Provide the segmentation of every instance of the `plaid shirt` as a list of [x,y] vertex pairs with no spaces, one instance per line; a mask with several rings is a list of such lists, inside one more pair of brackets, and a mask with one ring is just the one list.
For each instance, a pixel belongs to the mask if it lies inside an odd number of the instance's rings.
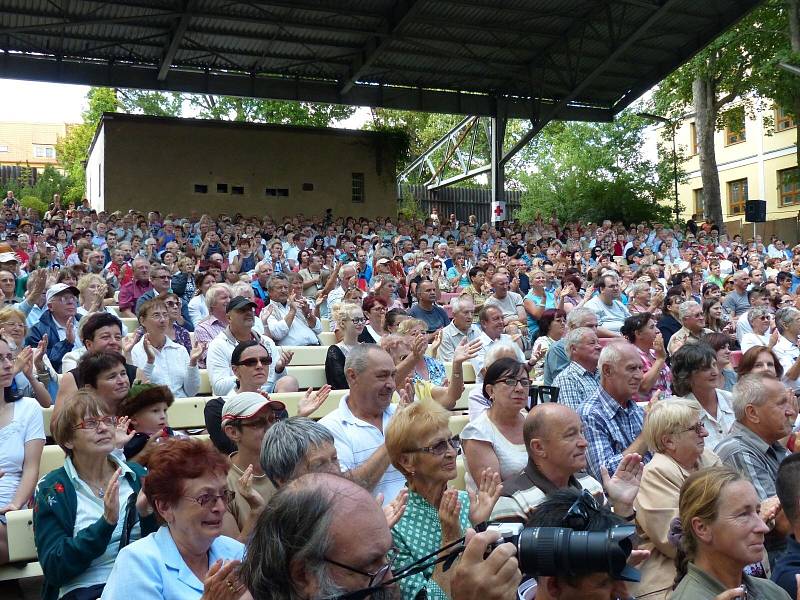
[[788,455],[788,451],[778,442],[769,444],[748,428],[737,421],[733,425],[728,435],[716,446],[715,451],[723,463],[743,473],[751,481],[761,501],[776,495],[776,481],[778,468],[783,459]]
[[[587,453],[588,471],[596,480],[601,481],[601,466],[605,466],[610,475],[614,473],[623,457],[623,453],[642,432],[645,413],[634,401],[630,400],[625,408],[607,393],[602,385],[595,396],[580,406],[579,413],[584,423],[584,434],[588,443]],[[648,452],[642,459],[646,464],[651,456]]]
[[573,360],[553,381],[553,386],[559,387],[558,403],[568,406],[577,412],[580,406],[596,395],[599,389],[599,371],[590,372]]

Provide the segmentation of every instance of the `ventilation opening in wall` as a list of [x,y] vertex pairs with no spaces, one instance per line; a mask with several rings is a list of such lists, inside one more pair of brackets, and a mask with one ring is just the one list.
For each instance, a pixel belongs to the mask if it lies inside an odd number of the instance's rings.
[[234,195],[244,195],[245,191],[245,190],[244,186],[231,186],[231,194]]
[[352,173],[352,203],[365,203],[364,184],[364,173]]
[[311,192],[309,191],[314,191],[314,184],[312,183],[303,183],[302,186],[302,191]]
[[228,184],[224,183],[218,183],[216,186],[216,190],[218,194],[227,194],[228,192]]
[[265,195],[269,197],[289,197],[289,188],[265,188]]
[[194,193],[201,194],[207,194],[208,192],[208,185],[202,184],[194,184]]

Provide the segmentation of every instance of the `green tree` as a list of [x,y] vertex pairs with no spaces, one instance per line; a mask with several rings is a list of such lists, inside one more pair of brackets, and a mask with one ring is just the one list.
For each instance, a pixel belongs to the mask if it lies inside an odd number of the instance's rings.
[[523,221],[532,221],[540,214],[551,214],[554,210],[560,219],[567,221],[600,221],[607,219],[629,222],[669,220],[673,197],[672,161],[665,159],[655,164],[643,156],[644,132],[648,122],[625,111],[612,123],[553,122],[546,126],[525,151],[531,162],[530,172],[520,178],[527,191],[522,198],[522,207],[515,216]]
[[756,94],[766,87],[764,78],[774,78],[777,73],[768,69],[788,42],[785,0],[769,0],[733,28],[722,34],[691,60],[664,80],[653,96],[654,111],[679,120],[690,110],[694,111],[703,194],[708,215],[718,224],[722,233],[724,226],[720,188],[714,145],[714,133],[730,122],[728,109],[741,106],[750,113],[758,100]]

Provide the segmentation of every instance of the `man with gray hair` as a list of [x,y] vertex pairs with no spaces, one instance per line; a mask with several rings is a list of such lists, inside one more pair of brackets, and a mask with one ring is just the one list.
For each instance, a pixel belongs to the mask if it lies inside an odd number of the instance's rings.
[[270,298],[269,310],[271,309],[265,325],[269,332],[271,338],[280,346],[314,346],[320,344],[318,336],[322,331],[321,320],[316,318],[313,309],[307,298],[301,295],[290,294],[290,287],[288,277],[282,273],[274,273],[268,281],[268,290]]
[[262,440],[259,461],[263,471],[277,489],[307,473],[329,473],[340,474],[341,470],[336,450],[334,437],[328,429],[310,418],[297,416],[278,421],[268,429]]
[[[385,429],[398,407],[391,403],[396,387],[395,382],[396,368],[390,355],[376,344],[361,344],[352,349],[345,360],[344,370],[350,391],[342,397],[337,409],[323,417],[319,422],[333,434],[340,465],[375,494],[383,493],[384,504],[388,504],[399,494],[405,483],[405,478],[390,462],[384,442]],[[408,391],[400,390],[401,400],[410,401]]]
[[566,338],[566,350],[572,362],[553,380],[553,386],[559,387],[558,402],[578,411],[581,404],[594,397],[598,393],[600,377],[597,368],[598,360],[602,349],[599,343],[596,333],[593,329],[580,327],[570,331]]
[[798,335],[800,335],[800,311],[793,307],[786,307],[778,310],[775,315],[776,327],[779,333],[778,340],[773,349],[784,370],[783,381],[796,390],[800,389],[800,349],[797,345]]
[[705,318],[702,307],[699,303],[690,300],[680,303],[678,311],[678,319],[681,323],[682,327],[670,339],[667,350],[670,355],[674,354],[679,349],[686,343],[693,343],[699,341],[705,333],[711,333],[710,329],[705,328]]
[[469,343],[480,338],[481,330],[473,321],[475,306],[472,298],[465,295],[451,299],[450,304],[453,316],[451,323],[441,330],[441,341],[437,358],[444,362],[451,362],[456,348],[465,338]]
[[[739,380],[733,390],[733,408],[736,420],[728,436],[716,446],[715,452],[724,463],[745,475],[753,485],[761,503],[761,514],[768,514],[778,503],[776,495],[776,483],[779,466],[789,452],[779,441],[792,431],[792,418],[796,413],[790,404],[796,402],[780,381],[770,375],[751,373]],[[771,559],[785,547],[785,537],[791,530],[785,518],[776,520],[776,528],[766,537],[765,545]]]
[[[310,473],[292,481],[276,493],[267,504],[251,538],[241,570],[241,579],[254,598],[261,600],[297,600],[332,598],[356,593],[358,598],[399,598],[397,583],[387,584],[397,575],[392,572],[391,555],[393,538],[384,516],[367,491],[348,479],[328,473]],[[503,600],[514,596],[521,579],[514,545],[507,542],[491,550],[487,559],[488,546],[499,539],[499,533],[490,530],[476,535],[469,529],[464,554],[446,573],[433,576],[444,583],[452,600]]]
[[[566,334],[561,339],[550,345],[549,349],[545,357],[544,378],[544,385],[553,385],[554,378],[571,363],[566,351]],[[597,316],[589,309],[584,307],[574,308],[574,309],[568,313],[566,320],[566,333],[574,329],[581,327],[587,327],[597,331]]]
[[650,455],[642,433],[645,415],[644,410],[632,399],[640,387],[643,376],[642,360],[636,347],[628,342],[619,341],[610,343],[602,350],[598,363],[600,374],[600,386],[596,395],[582,404],[578,411],[583,421],[585,435],[588,443],[587,454],[588,471],[596,480],[602,480],[605,471],[614,473],[624,457],[634,453],[642,456],[644,462],[649,461]]

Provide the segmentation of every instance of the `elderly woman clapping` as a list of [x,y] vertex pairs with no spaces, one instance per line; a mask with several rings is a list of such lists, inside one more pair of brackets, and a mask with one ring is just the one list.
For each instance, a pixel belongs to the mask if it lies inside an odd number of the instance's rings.
[[741,340],[741,350],[743,353],[755,346],[767,346],[771,348],[775,346],[778,341],[778,334],[776,328],[770,335],[770,330],[772,322],[771,312],[765,307],[752,307],[746,314],[747,320],[751,327],[752,331],[744,334]]
[[[406,476],[409,491],[407,506],[403,515],[392,529],[392,536],[397,552],[395,559],[398,565],[410,564],[461,538],[468,527],[486,521],[502,491],[499,475],[488,468],[483,471],[477,494],[448,489],[448,482],[457,476],[456,460],[460,446],[460,439],[452,434],[448,426],[449,413],[434,402],[416,402],[397,413],[386,429],[385,444],[392,464]],[[453,571],[444,572],[440,566],[430,566],[422,572],[401,580],[400,587],[403,599],[413,600],[421,593],[430,598],[449,598],[450,575]]]
[[116,600],[120,598],[194,600],[200,599],[233,600],[242,597],[245,591],[238,578],[237,568],[244,551],[244,544],[220,534],[226,509],[234,497],[227,484],[228,461],[208,442],[185,438],[166,440],[156,447],[149,460],[145,492],[147,499],[164,524],[155,533],[124,548],[117,557],[102,596],[102,600]]
[[720,463],[719,458],[704,444],[708,433],[700,419],[702,408],[698,402],[690,399],[676,398],[656,403],[649,413],[643,429],[643,435],[653,456],[652,460],[645,465],[640,488],[635,501],[637,531],[641,539],[640,548],[650,550],[650,558],[641,566],[641,581],[634,591],[638,597],[657,598],[666,598],[671,589],[676,574],[674,560],[677,550],[668,539],[671,521],[678,515],[678,501],[681,487],[688,476],[699,469]]

